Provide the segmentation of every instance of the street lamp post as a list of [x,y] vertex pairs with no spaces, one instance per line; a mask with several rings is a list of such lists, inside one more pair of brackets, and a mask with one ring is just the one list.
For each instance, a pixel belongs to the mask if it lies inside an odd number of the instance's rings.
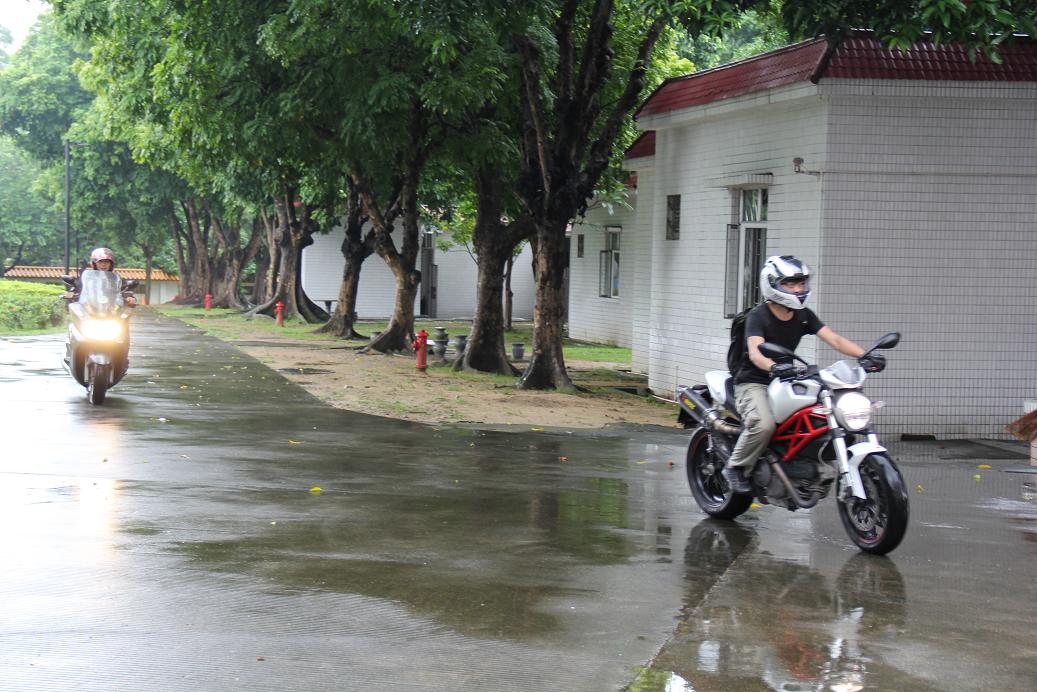
[[64,143],[64,273],[69,275],[70,265],[70,142],[66,139]]

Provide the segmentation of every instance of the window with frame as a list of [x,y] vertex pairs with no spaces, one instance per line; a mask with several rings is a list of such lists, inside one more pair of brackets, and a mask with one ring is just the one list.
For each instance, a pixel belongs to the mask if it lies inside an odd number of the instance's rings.
[[577,252],[576,254],[577,258],[584,258],[584,234],[577,234],[576,238],[577,242]]
[[681,195],[668,195],[666,199],[666,240],[679,240],[680,234],[680,209]]
[[620,276],[619,272],[620,262],[620,243],[621,227],[610,226],[605,228],[605,249],[600,252],[599,267],[599,297],[618,297],[620,288]]
[[760,302],[759,272],[766,255],[768,204],[768,188],[746,188],[738,191],[738,223],[728,224],[726,234],[726,247],[724,313],[727,318],[733,317],[739,312]]

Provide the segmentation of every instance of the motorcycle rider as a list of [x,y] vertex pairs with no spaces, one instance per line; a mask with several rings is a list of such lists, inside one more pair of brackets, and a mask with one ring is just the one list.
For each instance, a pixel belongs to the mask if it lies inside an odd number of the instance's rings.
[[811,293],[810,283],[811,271],[805,263],[790,255],[767,257],[760,274],[760,290],[764,300],[747,314],[745,325],[746,346],[740,367],[732,375],[734,379],[735,403],[742,421],[743,429],[722,472],[723,477],[735,493],[751,493],[747,475],[767,446],[776,428],[768,397],[768,384],[772,379],[793,377],[797,367],[792,363],[778,363],[762,354],[758,346],[765,342],[776,343],[794,351],[804,335],[814,335],[840,353],[857,358],[866,371],[877,372],[885,368],[885,358],[877,353],[862,358],[865,349],[826,326],[805,304]]
[[[115,262],[114,253],[108,247],[97,247],[91,253],[90,257],[91,269],[109,272],[114,272]],[[126,293],[120,292],[117,297],[117,304],[121,306],[125,305],[129,307],[134,307],[137,303],[135,296],[131,293]]]

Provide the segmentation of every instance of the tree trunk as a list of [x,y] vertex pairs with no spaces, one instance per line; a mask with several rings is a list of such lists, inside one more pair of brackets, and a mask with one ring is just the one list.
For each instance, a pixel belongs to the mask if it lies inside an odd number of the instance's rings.
[[211,271],[207,243],[198,214],[197,204],[194,199],[189,199],[184,202],[184,210],[187,222],[189,259],[191,268],[191,275],[187,295],[181,299],[185,302],[202,303],[211,286]]
[[243,311],[248,309],[240,295],[241,273],[258,248],[261,237],[260,231],[261,226],[258,220],[253,220],[252,231],[246,247],[241,247],[241,234],[239,222],[235,221],[228,229],[218,220],[214,220],[214,228],[220,241],[222,249],[214,264],[213,275],[212,306],[231,308]]
[[350,184],[349,197],[344,238],[341,249],[345,262],[336,308],[327,324],[317,330],[317,333],[329,333],[344,339],[363,340],[368,339],[355,330],[356,313],[356,305],[360,275],[363,263],[374,251],[375,232],[370,231],[365,238],[363,234],[363,227],[368,218],[363,212],[356,186]]
[[153,262],[154,252],[147,252],[145,259],[145,287],[144,292],[145,304],[150,305],[151,303],[152,275],[153,271]]
[[414,338],[414,302],[421,279],[421,273],[416,268],[419,243],[419,211],[417,203],[417,174],[405,183],[401,194],[402,202],[403,230],[402,251],[397,251],[389,233],[378,233],[376,240],[376,251],[389,267],[396,280],[396,291],[393,315],[385,331],[376,339],[368,345],[367,349],[387,353],[409,351]]
[[565,222],[550,224],[537,223],[534,267],[536,290],[536,305],[534,310],[533,339],[529,365],[519,380],[518,387],[526,389],[546,389],[553,388],[565,391],[576,390],[566,370],[562,349],[564,309],[564,270],[566,265]]
[[514,263],[514,251],[508,258],[505,270],[504,305],[504,331],[506,332],[511,330],[513,326],[513,292],[511,288],[511,281],[513,273]]
[[291,194],[286,194],[284,198],[275,199],[276,219],[276,237],[281,259],[276,287],[269,299],[246,313],[248,315],[264,314],[274,316],[277,303],[283,303],[283,319],[297,318],[309,323],[324,322],[328,317],[327,313],[316,305],[305,295],[301,285],[301,251],[313,242],[312,235],[316,229],[316,224],[309,216],[309,208],[305,205],[300,205],[301,217],[297,217]]
[[250,301],[254,305],[265,303],[268,295],[266,288],[267,277],[270,272],[270,254],[268,249],[265,245],[261,245],[258,249],[255,258],[255,268],[254,281]]
[[[420,211],[417,200],[417,189],[421,173],[429,152],[425,140],[426,129],[420,102],[413,102],[411,109],[409,127],[410,141],[400,162],[399,207],[403,222],[402,247],[398,252],[391,236],[392,229],[391,216],[382,213],[371,189],[357,165],[352,166],[351,178],[375,232],[375,250],[394,274],[397,288],[393,315],[385,331],[364,349],[388,353],[410,350],[414,335],[414,301],[421,279],[421,273],[416,268],[419,247]],[[388,198],[395,198],[395,193]]]
[[463,357],[455,362],[455,370],[466,369],[508,375],[518,375],[518,370],[512,366],[506,355],[504,340],[504,312],[502,303],[505,269],[521,234],[517,226],[506,226],[501,222],[503,201],[501,180],[495,171],[485,168],[479,171],[476,182],[478,210],[472,241],[477,259],[478,274],[476,311],[472,331]]
[[183,242],[183,233],[182,226],[175,212],[170,212],[170,218],[171,232],[175,241],[176,249],[176,259],[179,278],[177,295],[173,302],[179,303],[185,299],[189,292],[190,278],[190,269],[185,257]]

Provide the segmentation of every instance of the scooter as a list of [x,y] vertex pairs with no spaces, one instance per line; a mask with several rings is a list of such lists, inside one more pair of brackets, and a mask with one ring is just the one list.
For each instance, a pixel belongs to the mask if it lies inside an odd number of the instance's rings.
[[[743,427],[734,404],[733,380],[727,371],[706,372],[706,384],[678,387],[679,422],[694,429],[687,453],[687,477],[694,499],[709,516],[729,520],[747,511],[754,500],[794,510],[812,508],[834,488],[839,514],[849,538],[864,552],[884,555],[898,546],[906,531],[909,513],[908,494],[900,471],[888,455],[872,425],[872,412],[880,406],[861,392],[867,373],[857,361],[843,360],[823,369],[806,362],[781,345],[764,343],[758,348],[767,356],[777,361],[797,361],[802,364],[791,377],[771,380],[767,393],[778,427],[765,453],[747,476],[753,492],[735,494],[720,474]],[[900,334],[890,333],[878,340],[867,352],[896,347]]]
[[123,282],[116,273],[91,269],[83,271],[78,281],[73,277],[62,277],[69,292],[65,296],[70,317],[65,357],[62,364],[78,383],[86,388],[88,400],[95,405],[103,404],[109,389],[121,381],[128,369],[128,354],[130,341],[128,308],[133,306],[132,291],[139,283],[135,281]]

